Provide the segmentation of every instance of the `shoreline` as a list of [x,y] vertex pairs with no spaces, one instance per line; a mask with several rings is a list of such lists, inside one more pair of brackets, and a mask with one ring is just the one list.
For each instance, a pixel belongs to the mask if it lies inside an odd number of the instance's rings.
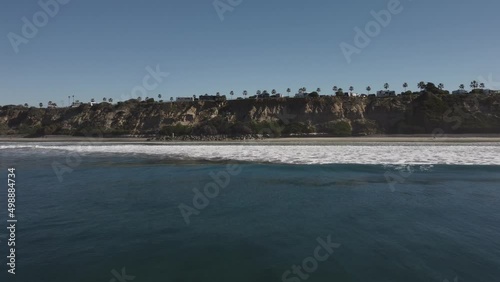
[[328,144],[363,143],[500,143],[500,134],[480,134],[476,135],[470,134],[452,134],[439,137],[431,135],[383,135],[355,137],[291,137],[269,138],[250,140],[231,140],[231,139],[220,141],[183,141],[179,140],[171,141],[155,141],[145,137],[120,137],[102,138],[63,136],[50,136],[34,138],[25,138],[21,136],[0,136],[0,143],[7,143],[16,142],[20,143],[61,142],[73,142],[78,143],[82,142],[99,143],[135,143],[158,144],[229,144],[269,144],[273,145],[286,144],[311,144],[315,145]]

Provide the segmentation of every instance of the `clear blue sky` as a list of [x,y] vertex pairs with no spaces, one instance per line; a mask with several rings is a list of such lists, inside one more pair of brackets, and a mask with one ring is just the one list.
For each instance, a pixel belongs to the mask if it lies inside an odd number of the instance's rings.
[[0,61],[0,104],[40,103],[67,101],[67,95],[74,95],[82,101],[110,97],[117,101],[130,95],[135,86],[141,86],[148,65],[154,68],[159,65],[162,72],[171,73],[165,80],[146,95],[155,97],[159,92],[167,99],[172,96],[187,96],[219,92],[226,94],[233,89],[239,96],[245,88],[252,94],[259,89],[284,91],[288,86],[294,91],[303,86],[310,89],[322,88],[324,93],[331,93],[333,84],[346,89],[351,85],[360,92],[370,85],[373,90],[379,90],[387,81],[395,91],[402,91],[402,82],[408,82],[413,90],[419,81],[443,82],[447,89],[455,90],[461,82],[467,85],[473,80],[493,74],[494,80],[500,81],[500,38],[497,31],[500,26],[500,2],[496,0],[401,0],[402,12],[393,16],[390,24],[381,31],[361,53],[352,56],[352,63],[348,63],[339,47],[342,41],[354,45],[355,27],[363,28],[373,17],[369,12],[387,9],[388,0],[244,0],[230,12],[224,13],[224,21],[220,19],[211,0],[146,0],[142,1],[122,0],[71,0],[68,4],[60,5],[60,11],[26,43],[18,45],[19,53],[15,53],[8,36],[11,31],[22,37],[23,16],[32,22],[34,14],[42,10],[37,1],[3,1],[0,13]]

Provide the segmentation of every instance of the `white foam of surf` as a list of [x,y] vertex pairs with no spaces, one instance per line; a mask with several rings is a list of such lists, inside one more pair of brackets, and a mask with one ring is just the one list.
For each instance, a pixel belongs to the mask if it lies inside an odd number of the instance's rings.
[[182,160],[188,159],[211,160],[220,160],[293,164],[362,164],[403,165],[407,164],[424,165],[436,165],[440,164],[455,165],[500,165],[500,145],[461,145],[457,144],[441,145],[426,144],[422,145],[408,144],[355,145],[317,146],[290,145],[160,145],[122,144],[72,145],[21,144],[0,145],[0,149],[8,150],[29,149],[30,153],[42,152],[46,154],[51,151],[66,152],[77,152],[82,155],[91,154],[106,154],[119,155],[142,154],[160,156]]

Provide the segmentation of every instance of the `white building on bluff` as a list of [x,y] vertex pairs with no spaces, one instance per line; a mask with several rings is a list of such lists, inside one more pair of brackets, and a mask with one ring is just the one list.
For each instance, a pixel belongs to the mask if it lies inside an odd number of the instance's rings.
[[309,93],[305,92],[301,92],[296,94],[295,93],[295,98],[304,98],[308,97]]

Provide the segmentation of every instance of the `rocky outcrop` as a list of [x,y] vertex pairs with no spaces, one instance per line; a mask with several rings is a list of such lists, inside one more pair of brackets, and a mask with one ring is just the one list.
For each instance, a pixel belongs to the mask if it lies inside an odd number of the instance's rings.
[[424,94],[385,98],[328,97],[297,99],[238,100],[219,102],[192,102],[166,103],[129,101],[116,104],[83,105],[77,108],[42,109],[17,106],[3,106],[0,111],[0,135],[21,134],[26,136],[103,134],[107,136],[118,136],[125,135],[158,137],[175,135],[192,136],[186,138],[195,140],[201,136],[254,136],[261,133],[263,127],[280,127],[270,132],[282,135],[290,134],[323,133],[341,136],[352,135],[433,133],[437,128],[446,133],[500,133],[500,96],[470,95],[464,96]]

